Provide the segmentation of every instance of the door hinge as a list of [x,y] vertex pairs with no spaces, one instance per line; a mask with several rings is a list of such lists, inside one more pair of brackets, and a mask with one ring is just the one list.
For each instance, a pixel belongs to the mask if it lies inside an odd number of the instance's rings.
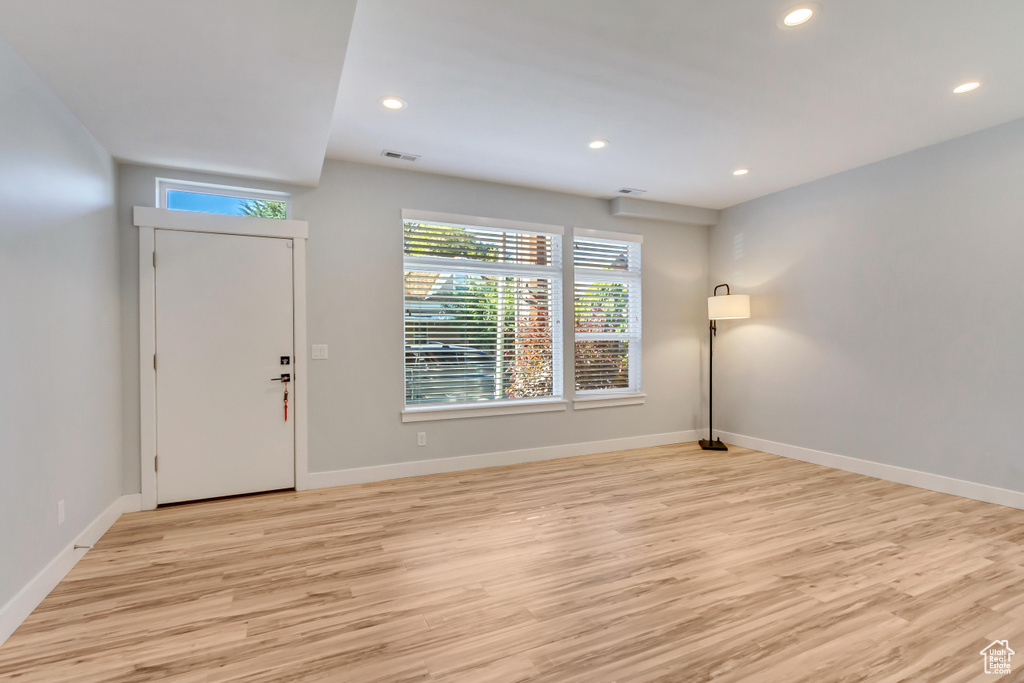
[[157,368],[157,358],[156,354],[154,354],[153,359],[153,369],[156,370]]
[[154,461],[154,469],[157,473],[158,471],[158,456],[155,456]]

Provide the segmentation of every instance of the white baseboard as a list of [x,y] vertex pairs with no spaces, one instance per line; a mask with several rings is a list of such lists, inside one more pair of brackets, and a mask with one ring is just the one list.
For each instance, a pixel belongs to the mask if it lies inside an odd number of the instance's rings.
[[41,602],[59,583],[88,551],[87,549],[75,549],[74,545],[91,546],[111,527],[123,513],[141,510],[141,494],[132,494],[119,497],[95,519],[67,546],[40,571],[37,575],[0,609],[0,646],[4,643]]
[[122,514],[141,511],[142,507],[142,496],[140,492],[135,494],[130,494],[122,495],[120,499],[122,506]]
[[312,472],[307,476],[309,488],[321,488],[379,481],[431,474],[452,472],[577,456],[694,441],[698,438],[698,433],[692,430],[676,432],[561,445],[428,460],[424,460],[324,472]]
[[727,443],[789,458],[929,490],[1018,509],[1024,509],[1024,492],[1016,491],[896,466],[766,440],[733,433],[716,431],[716,435]]

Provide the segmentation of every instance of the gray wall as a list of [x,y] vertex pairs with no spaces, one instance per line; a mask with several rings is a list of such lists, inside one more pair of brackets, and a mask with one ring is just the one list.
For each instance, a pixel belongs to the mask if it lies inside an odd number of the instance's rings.
[[[293,217],[311,222],[308,250],[308,342],[329,344],[330,360],[310,362],[309,415],[310,470],[315,472],[694,429],[700,411],[701,351],[704,340],[707,228],[612,217],[606,201],[524,188],[328,160],[318,189],[287,187],[294,195]],[[646,405],[578,411],[403,424],[399,416],[403,403],[402,243],[401,212],[403,208],[437,211],[643,234],[644,303],[643,388],[648,396]],[[137,238],[131,225],[131,205],[153,206],[156,176],[203,180],[271,189],[281,186],[134,166],[120,167],[120,211],[124,296],[126,490],[138,491],[138,405]],[[417,431],[428,432],[428,447],[416,447]],[[571,349],[571,326],[566,326],[565,349]],[[567,368],[565,387],[573,386]]]
[[716,424],[726,431],[1011,489],[1024,490],[1024,306],[1020,303],[1024,278],[1024,126],[1021,120],[729,208],[711,235],[711,285],[728,281],[736,292],[752,295],[752,319],[722,322],[716,344]]
[[[121,493],[120,335],[114,166],[108,154],[4,41],[0,39],[0,378],[0,549],[0,606],[4,605]],[[67,521],[58,527],[57,501],[65,500]]]

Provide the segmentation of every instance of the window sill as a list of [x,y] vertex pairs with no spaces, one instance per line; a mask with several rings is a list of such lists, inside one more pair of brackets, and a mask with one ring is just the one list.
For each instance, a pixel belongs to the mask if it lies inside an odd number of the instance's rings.
[[515,414],[566,411],[569,403],[565,400],[559,398],[513,401],[505,401],[498,403],[485,402],[406,407],[401,414],[403,423],[493,416]]
[[646,393],[623,393],[621,394],[605,394],[589,396],[587,395],[575,397],[573,401],[574,406],[574,410],[581,410],[632,405],[644,405],[646,398]]

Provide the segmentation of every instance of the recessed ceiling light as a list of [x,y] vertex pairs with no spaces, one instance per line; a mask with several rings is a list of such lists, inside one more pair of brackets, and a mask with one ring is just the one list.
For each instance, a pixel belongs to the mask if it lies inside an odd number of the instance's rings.
[[733,175],[736,176],[741,176],[746,175],[749,173],[749,169],[741,168],[743,169],[738,169],[734,171],[733,170]]
[[783,21],[788,26],[796,26],[804,23],[810,19],[813,15],[813,10],[809,8],[799,8],[787,14]]
[[981,84],[978,82],[969,82],[960,85],[953,89],[954,94],[961,94],[969,92],[979,88]]
[[594,149],[601,149],[606,147],[608,143],[606,140],[600,139],[591,140],[588,144],[589,148]]
[[801,25],[809,21],[816,13],[820,7],[817,2],[807,2],[791,7],[782,14],[779,20],[779,26],[786,28],[793,27]]
[[403,100],[393,96],[387,96],[380,99],[381,105],[388,109],[397,110],[405,108],[408,104]]

